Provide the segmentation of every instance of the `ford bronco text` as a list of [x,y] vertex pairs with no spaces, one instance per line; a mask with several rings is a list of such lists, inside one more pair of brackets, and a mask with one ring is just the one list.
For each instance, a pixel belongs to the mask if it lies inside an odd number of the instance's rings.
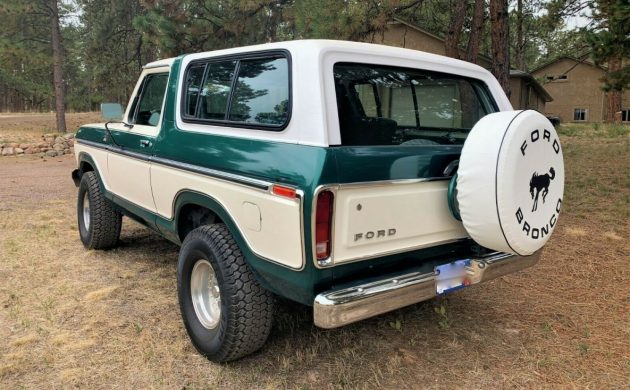
[[184,324],[197,351],[214,361],[230,361],[254,352],[264,344],[272,326],[275,295],[313,307],[314,324],[325,329],[338,327],[532,266],[555,228],[562,203],[564,174],[563,159],[557,133],[545,117],[534,111],[514,111],[495,78],[480,66],[413,50],[350,42],[309,40],[277,43],[194,54],[154,62],[145,66],[124,114],[119,106],[119,121],[81,126],[77,133],[75,150],[78,167],[72,174],[79,191],[77,207],[80,238],[87,249],[108,249],[118,244],[123,214],[141,223],[181,247],[177,269],[179,303]]

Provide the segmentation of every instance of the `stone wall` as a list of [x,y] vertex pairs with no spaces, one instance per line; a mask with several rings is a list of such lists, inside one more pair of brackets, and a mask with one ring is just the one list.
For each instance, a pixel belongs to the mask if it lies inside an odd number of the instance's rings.
[[10,156],[33,155],[37,155],[41,157],[54,157],[74,153],[74,136],[73,132],[68,134],[43,134],[41,142],[21,143],[6,143],[0,144],[0,156]]

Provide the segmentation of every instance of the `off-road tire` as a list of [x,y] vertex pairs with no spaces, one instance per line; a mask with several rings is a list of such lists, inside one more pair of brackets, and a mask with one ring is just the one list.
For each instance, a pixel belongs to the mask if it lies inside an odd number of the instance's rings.
[[[177,281],[180,309],[183,321],[193,344],[198,351],[210,360],[216,362],[225,362],[241,358],[258,350],[264,345],[272,327],[275,303],[274,295],[260,286],[246,262],[242,253],[234,239],[224,224],[212,224],[192,230],[184,240],[180,252],[177,270]],[[193,305],[191,293],[191,276],[193,268],[198,260],[207,260],[214,270],[220,291],[220,303],[221,311],[218,325],[213,329],[205,328],[196,315]]]
[[[88,171],[82,175],[79,187],[77,202],[77,213],[79,232],[82,243],[88,249],[111,249],[117,245],[120,234],[122,223],[122,214],[114,209],[113,205],[109,200],[105,198],[101,190],[98,177],[94,172]],[[89,225],[87,228],[83,215],[83,209],[85,196],[86,192],[89,200]]]

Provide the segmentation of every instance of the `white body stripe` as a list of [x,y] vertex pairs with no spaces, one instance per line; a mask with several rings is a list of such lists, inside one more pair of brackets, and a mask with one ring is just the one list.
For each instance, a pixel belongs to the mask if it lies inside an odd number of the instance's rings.
[[[158,213],[162,217],[172,220],[173,202],[179,191],[189,190],[209,195],[220,203],[238,226],[239,230],[253,251],[260,256],[293,268],[301,268],[303,264],[303,258],[300,207],[300,200],[283,198],[264,191],[197,174],[160,165],[154,164],[151,169],[151,182]],[[257,206],[260,211],[260,215],[254,215],[258,210],[251,205]],[[258,225],[252,224],[256,220],[260,220]]]

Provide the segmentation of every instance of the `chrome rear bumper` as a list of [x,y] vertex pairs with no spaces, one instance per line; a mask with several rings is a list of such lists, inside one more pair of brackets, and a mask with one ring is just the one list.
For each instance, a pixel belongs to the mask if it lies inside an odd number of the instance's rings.
[[[317,295],[314,301],[314,322],[318,327],[327,328],[335,328],[416,303],[430,299],[436,296],[436,272],[426,273],[414,272],[358,285],[347,288],[328,291]],[[530,256],[519,256],[503,253],[496,253],[483,257],[470,259],[470,266],[466,268],[470,284],[480,283],[533,266],[539,261],[540,251]]]

